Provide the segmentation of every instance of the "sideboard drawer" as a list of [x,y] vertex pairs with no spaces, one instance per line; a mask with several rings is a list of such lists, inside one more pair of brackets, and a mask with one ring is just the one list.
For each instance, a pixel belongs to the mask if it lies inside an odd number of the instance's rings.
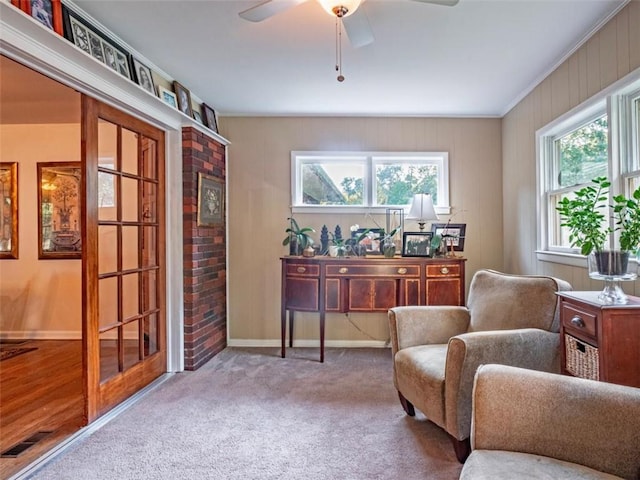
[[581,332],[594,338],[596,337],[597,327],[597,315],[593,313],[578,308],[570,304],[563,303],[562,311],[561,313],[563,326],[572,330]]
[[319,277],[319,272],[320,266],[317,264],[306,264],[288,263],[286,266],[287,275],[304,276],[308,276]]
[[426,271],[427,277],[459,277],[461,272],[459,264],[441,264],[437,265],[427,265],[427,269]]
[[327,265],[326,270],[327,276],[333,276],[356,277],[362,276],[371,277],[381,276],[386,277],[420,277],[420,265],[408,264],[384,265],[365,265],[343,264],[337,264],[335,265]]

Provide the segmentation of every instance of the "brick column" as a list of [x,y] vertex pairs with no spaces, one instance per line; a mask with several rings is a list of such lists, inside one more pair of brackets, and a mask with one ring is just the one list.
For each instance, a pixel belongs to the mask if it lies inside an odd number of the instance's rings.
[[226,224],[206,227],[197,226],[198,173],[203,173],[225,181],[225,146],[191,126],[182,131],[183,180],[183,226],[184,248],[183,254],[184,272],[184,330],[185,370],[195,370],[225,348],[227,343],[226,326]]

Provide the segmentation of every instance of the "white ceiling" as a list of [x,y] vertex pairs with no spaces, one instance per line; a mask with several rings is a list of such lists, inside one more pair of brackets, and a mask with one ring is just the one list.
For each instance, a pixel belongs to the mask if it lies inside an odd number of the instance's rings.
[[375,43],[356,49],[343,37],[343,83],[337,82],[335,68],[335,22],[315,0],[310,0],[257,24],[239,18],[238,13],[263,1],[229,0],[168,0],[151,2],[147,0],[75,0],[75,4],[106,26],[160,69],[166,72],[223,115],[347,115],[502,116],[587,36],[627,0],[462,0],[453,8],[404,0],[367,0],[360,8],[364,9],[375,37]]

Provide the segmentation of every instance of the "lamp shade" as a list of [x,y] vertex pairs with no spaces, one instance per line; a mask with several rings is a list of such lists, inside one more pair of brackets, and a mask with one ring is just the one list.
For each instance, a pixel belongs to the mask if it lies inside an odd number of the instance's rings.
[[431,195],[432,194],[415,194],[413,198],[409,212],[406,218],[410,220],[416,220],[420,223],[424,224],[424,222],[432,220],[438,220],[438,217],[435,211]]

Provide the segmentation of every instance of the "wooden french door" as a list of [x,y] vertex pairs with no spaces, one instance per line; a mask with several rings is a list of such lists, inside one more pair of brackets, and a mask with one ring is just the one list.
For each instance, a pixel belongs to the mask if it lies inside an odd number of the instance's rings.
[[87,421],[92,421],[146,385],[166,371],[165,276],[164,132],[96,100],[83,96],[83,120],[82,143],[85,162],[84,189],[86,193],[83,214],[85,224],[83,244],[83,326]]

